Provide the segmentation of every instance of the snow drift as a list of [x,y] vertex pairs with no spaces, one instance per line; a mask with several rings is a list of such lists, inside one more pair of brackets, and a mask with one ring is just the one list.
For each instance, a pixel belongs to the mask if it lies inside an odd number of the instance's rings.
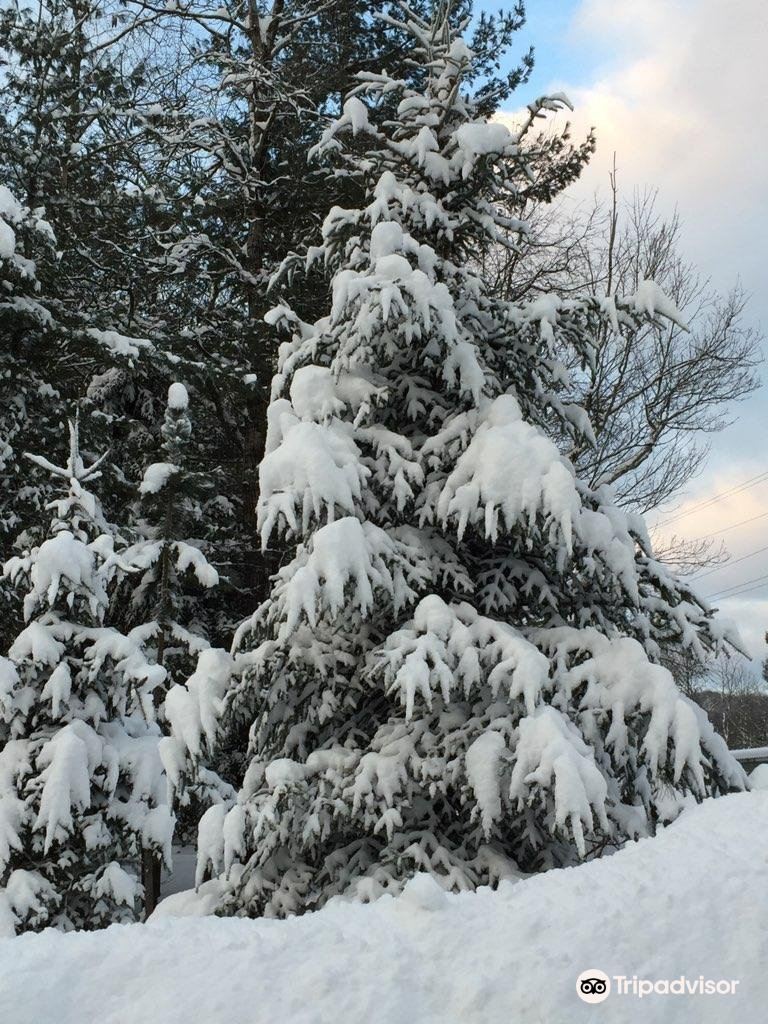
[[[416,876],[399,898],[384,897],[370,906],[333,901],[321,912],[283,921],[161,917],[147,925],[115,925],[103,932],[64,934],[52,930],[0,941],[0,1020],[21,1024],[194,1024],[420,1024],[577,1024],[581,1021],[713,1023],[763,1020],[768,991],[765,894],[768,889],[768,791],[712,799],[691,808],[655,838],[641,840],[602,860],[463,895],[447,895],[426,875]],[[732,995],[649,995],[642,999],[613,991],[599,1010],[578,1000],[575,979],[587,968],[642,979],[738,979]]]

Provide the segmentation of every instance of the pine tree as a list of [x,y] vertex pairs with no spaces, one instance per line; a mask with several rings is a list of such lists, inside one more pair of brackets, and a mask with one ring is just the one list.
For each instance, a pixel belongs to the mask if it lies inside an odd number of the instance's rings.
[[[48,495],[45,487],[35,486],[24,469],[20,446],[27,442],[33,432],[38,436],[50,428],[50,406],[62,352],[52,327],[52,315],[40,296],[36,256],[51,252],[54,239],[50,227],[38,211],[32,211],[18,202],[5,186],[0,186],[0,330],[3,340],[0,362],[0,477],[3,486],[0,498],[0,545],[7,551],[18,534],[42,519]],[[0,588],[3,608],[11,598],[7,587]]]
[[120,111],[141,109],[147,88],[147,61],[124,48],[118,51],[110,41],[125,35],[121,5],[87,0],[54,0],[33,9],[11,0],[0,13],[0,49],[4,54],[4,103],[0,118],[0,173],[18,198],[32,210],[42,206],[58,240],[59,258],[55,271],[45,283],[48,294],[73,314],[84,317],[95,326],[136,304],[141,225],[146,216],[144,190],[151,188],[151,165],[142,159],[135,133],[126,130]]
[[[109,431],[111,488],[102,495],[107,515],[127,536],[135,525],[131,488],[156,446],[168,386],[180,372],[199,383],[198,393],[206,396],[197,418],[206,421],[205,443],[197,443],[213,467],[220,463],[224,428],[215,429],[224,357],[207,355],[203,364],[197,337],[178,323],[168,324],[168,278],[152,272],[153,232],[168,221],[167,182],[179,169],[172,158],[159,158],[152,134],[162,98],[173,104],[174,86],[156,55],[167,48],[167,39],[148,46],[124,5],[86,0],[55,0],[33,11],[13,0],[0,11],[0,50],[5,54],[3,108],[0,112],[0,181],[7,182],[38,223],[43,209],[48,235],[15,229],[36,277],[48,319],[44,330],[30,326],[29,310],[15,303],[11,353],[16,357],[22,383],[35,372],[51,385],[38,398],[31,389],[7,406],[25,413],[19,417],[17,448],[46,451],[52,459],[66,460],[66,416],[73,403]],[[11,531],[3,555],[19,545],[37,543],[45,495],[20,496],[18,487],[3,488]],[[232,394],[246,390],[240,369],[225,374]],[[213,535],[226,534],[223,503]],[[230,535],[234,509],[228,513]]]
[[[190,677],[198,655],[210,647],[204,622],[199,617],[198,591],[215,587],[219,581],[218,571],[208,562],[200,543],[189,536],[189,531],[201,526],[205,515],[215,513],[207,503],[204,482],[190,464],[192,427],[188,412],[189,398],[185,386],[177,382],[170,385],[162,436],[161,453],[165,458],[146,467],[140,487],[141,509],[139,528],[142,537],[127,549],[124,557],[141,572],[125,579],[124,588],[129,590],[130,613],[126,617],[136,622],[133,634],[140,635],[148,658],[166,670],[165,680],[153,693],[154,709],[161,715],[167,686]],[[145,852],[142,871],[146,913],[151,914],[160,896],[161,860],[149,850]]]
[[50,504],[54,515],[45,541],[5,564],[4,573],[17,588],[24,589],[24,625],[2,662],[0,700],[0,906],[3,930],[39,928],[52,924],[64,928],[91,928],[134,917],[142,890],[131,867],[146,849],[168,860],[173,822],[158,750],[160,731],[154,720],[153,690],[163,682],[165,670],[145,658],[142,632],[125,635],[105,624],[110,592],[117,577],[131,570],[90,486],[99,476],[104,456],[87,466],[80,450],[79,421],[70,422],[70,451],[65,467],[34,454],[27,457],[65,486],[64,495]]
[[190,536],[210,509],[205,509],[206,491],[201,473],[190,466],[192,427],[188,412],[189,398],[185,386],[175,381],[170,387],[162,432],[161,460],[146,466],[140,488],[140,525],[143,536],[126,551],[127,559],[142,572],[128,581],[131,592],[132,618],[146,623],[147,637],[154,644],[154,660],[169,672],[168,682],[181,681],[191,673],[197,653],[210,647],[203,624],[196,617],[195,590],[215,588],[219,581],[219,573],[208,561],[198,541]]
[[[528,136],[541,113],[565,103],[564,97],[537,100],[517,134],[484,118],[466,90],[474,55],[452,29],[443,4],[430,24],[403,5],[399,26],[413,34],[425,74],[421,88],[370,72],[316,150],[360,182],[364,200],[357,209],[332,209],[306,262],[330,276],[332,303],[325,317],[307,324],[285,303],[268,318],[292,334],[281,350],[260,477],[259,521],[264,545],[280,533],[295,551],[274,579],[271,595],[237,633],[234,675],[189,687],[172,738],[198,763],[229,723],[251,720],[250,766],[235,804],[211,808],[201,822],[197,869],[226,872],[230,886],[228,912],[284,914],[319,906],[336,893],[368,898],[396,889],[417,870],[430,871],[447,889],[471,889],[525,871],[567,864],[654,829],[685,793],[700,797],[744,786],[744,776],[700,708],[679,693],[669,672],[657,663],[662,646],[672,641],[699,652],[722,641],[720,630],[690,590],[655,560],[643,521],[615,507],[610,489],[590,490],[551,441],[553,422],[576,438],[591,432],[583,411],[561,400],[566,384],[563,350],[587,360],[601,318],[677,317],[671,302],[649,281],[628,298],[542,298],[517,306],[492,297],[477,271],[477,256],[511,229],[501,206],[542,178],[541,149]],[[378,120],[379,99],[395,93],[397,117]]]

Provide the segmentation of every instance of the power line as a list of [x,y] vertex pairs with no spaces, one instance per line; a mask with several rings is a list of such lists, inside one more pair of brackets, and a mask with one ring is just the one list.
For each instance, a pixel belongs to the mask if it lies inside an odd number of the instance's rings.
[[740,583],[716,592],[706,597],[707,600],[720,597],[731,594],[732,591],[740,590],[742,587],[751,588],[751,585],[760,583],[763,581],[768,581],[768,573],[751,580],[743,581]]
[[728,497],[757,485],[759,483],[768,478],[768,471],[764,471],[738,485],[717,494],[699,503],[686,511],[677,514],[661,522],[658,526],[663,527],[704,509]]
[[694,542],[706,539],[745,525],[764,518],[768,515],[768,511],[767,511],[742,521],[701,536],[694,539]]
[[752,586],[745,586],[744,589],[737,590],[736,592],[725,595],[726,598],[733,598],[753,591],[762,589],[768,584],[768,580],[757,583]]
[[705,572],[691,578],[691,582],[696,582],[712,574],[756,556],[761,553],[768,551],[768,545],[757,549],[736,559],[729,559]]
[[755,486],[764,480],[768,479],[768,471],[764,471],[755,476],[723,492],[721,492],[699,503],[686,511],[678,513],[663,521],[657,525],[657,528],[662,528],[690,515],[703,510],[720,501],[737,493]]
[[766,583],[760,583],[756,585],[743,589],[734,594],[728,595],[730,597],[742,596],[743,594],[762,589],[765,587]]

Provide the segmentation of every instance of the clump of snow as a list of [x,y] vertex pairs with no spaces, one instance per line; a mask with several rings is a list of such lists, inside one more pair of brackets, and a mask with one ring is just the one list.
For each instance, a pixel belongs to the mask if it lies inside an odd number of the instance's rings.
[[279,758],[269,763],[265,771],[265,782],[272,788],[291,785],[304,779],[306,775],[306,766],[288,758]]
[[343,113],[341,122],[349,124],[354,134],[369,128],[369,119],[367,109],[360,99],[356,97],[351,97],[345,101],[343,108]]
[[122,869],[118,863],[112,861],[105,869],[96,883],[94,891],[97,896],[107,895],[112,897],[116,903],[132,907],[139,894],[139,886],[136,878]]
[[504,124],[497,122],[476,122],[462,125],[454,132],[454,137],[459,147],[469,154],[485,155],[491,153],[502,153],[512,138],[511,134]]
[[413,621],[388,637],[380,656],[390,691],[397,692],[406,709],[406,717],[411,718],[416,698],[421,697],[430,707],[433,691],[439,691],[447,704],[455,692],[468,696],[486,679],[495,697],[501,694],[510,698],[522,697],[529,712],[533,711],[547,682],[549,662],[515,627],[480,615],[469,604],[447,605],[438,595],[429,595],[416,605]]
[[16,237],[12,228],[4,220],[0,218],[0,259],[9,260],[14,256],[16,247]]
[[[768,833],[768,793],[758,792],[710,800],[685,810],[679,820],[654,838],[632,843],[612,857],[471,893],[448,895],[427,875],[416,875],[398,899],[387,896],[370,905],[334,899],[324,910],[286,921],[185,917],[214,909],[225,882],[204,882],[197,895],[181,893],[164,901],[148,924],[116,925],[102,932],[62,934],[53,930],[0,941],[0,1019],[18,1024],[92,1024],[107,1020],[128,1024],[234,1024],[306,1024],[356,1024],[367,1019],[380,1024],[437,1021],[446,1024],[533,1022],[568,1024],[600,1017],[612,1024],[668,1024],[672,1021],[720,1024],[725,1020],[761,1021],[768,996],[768,976],[764,967],[765,918],[763,894],[768,886],[764,836]],[[734,995],[658,995],[642,999],[612,991],[600,1012],[581,1003],[576,994],[576,977],[592,966],[613,977],[738,979]],[[0,901],[35,899],[35,887],[19,879]]]
[[0,217],[12,222],[18,222],[23,219],[25,211],[7,187],[0,184]]
[[656,282],[652,280],[642,280],[631,300],[637,313],[646,314],[652,317],[659,315],[664,316],[685,329],[687,327],[682,315],[673,302]]
[[185,890],[174,893],[165,898],[158,906],[152,918],[153,925],[157,924],[160,919],[180,917],[204,917],[214,914],[227,890],[227,884],[224,880],[215,878],[201,884],[197,890]]
[[173,464],[164,462],[150,464],[145,470],[142,481],[139,487],[140,494],[155,494],[162,490],[166,485],[171,477],[179,472],[179,467]]
[[386,532],[368,522],[364,523],[353,517],[344,517],[319,529],[314,535],[312,547],[305,564],[296,570],[285,591],[286,620],[284,631],[287,636],[292,632],[302,615],[312,624],[316,622],[318,604],[328,609],[333,616],[342,606],[347,589],[352,588],[351,602],[364,612],[372,607],[374,587],[381,586],[392,592],[394,584],[384,556],[391,554],[393,546]]
[[299,421],[286,399],[271,404],[269,412],[266,454],[260,466],[260,487],[259,508],[262,542],[266,544],[275,526],[281,521],[292,532],[305,531],[312,517],[319,520],[324,515],[331,521],[339,509],[344,514],[353,513],[369,471],[362,463],[358,447],[343,428]]
[[150,350],[155,347],[149,339],[129,337],[112,330],[102,330],[94,328],[88,328],[86,333],[90,335],[95,341],[103,346],[114,355],[126,357],[132,359],[138,356],[141,350]]
[[200,755],[204,744],[213,745],[217,734],[218,720],[223,704],[223,697],[232,672],[232,659],[224,649],[210,648],[199,653],[196,669],[184,686],[177,684],[170,689],[165,699],[165,716],[172,733],[160,742],[160,755],[171,782],[175,786],[184,767],[187,751],[196,757]]
[[510,789],[511,797],[518,797],[518,807],[522,810],[526,803],[533,783],[550,787],[554,790],[556,825],[561,826],[569,822],[580,855],[585,856],[584,829],[590,830],[593,826],[593,815],[597,815],[606,833],[610,828],[605,811],[607,788],[605,779],[596,765],[593,752],[570,721],[552,706],[540,706],[535,713],[521,720]]
[[[62,580],[66,580],[74,587],[81,586],[92,580],[94,572],[94,555],[87,545],[77,538],[68,530],[62,530],[53,537],[44,541],[37,550],[35,560],[30,573],[31,585],[30,593],[25,599],[25,613],[28,617],[37,604],[45,600],[51,605],[55,602]],[[13,562],[7,563],[6,572]]]
[[749,777],[749,781],[751,789],[756,790],[768,790],[768,764],[761,764],[754,768]]
[[572,541],[572,523],[581,508],[573,474],[551,441],[533,425],[523,420],[518,403],[512,395],[503,395],[489,405],[473,438],[446,481],[438,503],[438,515],[445,522],[456,518],[459,540],[469,524],[481,524],[485,536],[495,542],[498,535],[500,517],[509,531],[519,522],[533,523],[538,514],[557,524],[569,549]]
[[8,652],[11,658],[19,662],[29,659],[34,663],[55,666],[65,650],[64,645],[55,635],[51,627],[34,620],[15,638]]
[[296,414],[300,419],[321,422],[332,416],[338,416],[348,408],[356,414],[362,406],[367,407],[379,390],[372,383],[361,376],[349,373],[342,373],[336,378],[329,368],[311,365],[300,368],[293,376],[290,388],[291,403]]
[[169,408],[175,410],[183,410],[188,408],[189,402],[189,398],[187,390],[185,386],[177,381],[169,385],[167,403]]
[[173,545],[177,568],[181,573],[191,568],[201,585],[207,588],[215,587],[219,581],[218,571],[209,563],[201,550],[194,545],[181,541],[175,541]]
[[485,732],[473,742],[468,749],[465,756],[467,776],[474,792],[486,837],[490,834],[493,822],[501,815],[500,774],[498,768],[500,759],[506,749],[504,738],[500,732]]

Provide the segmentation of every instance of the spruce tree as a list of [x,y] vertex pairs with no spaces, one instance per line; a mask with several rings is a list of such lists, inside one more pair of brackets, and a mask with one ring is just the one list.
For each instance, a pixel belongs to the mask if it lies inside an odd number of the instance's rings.
[[484,250],[525,229],[508,211],[532,186],[554,194],[570,173],[548,164],[534,129],[541,115],[566,103],[564,96],[534,101],[517,133],[489,120],[467,88],[474,78],[475,56],[453,29],[447,3],[429,23],[403,4],[391,21],[412,36],[423,74],[417,87],[384,73],[367,73],[315,151],[360,186],[360,205],[330,211],[317,246],[285,266],[288,280],[305,266],[330,280],[331,304],[322,318],[305,323],[287,298],[268,318],[287,333],[273,385],[258,510],[263,544],[281,536],[294,552],[275,576],[270,596],[236,634],[234,675],[189,688],[173,739],[188,752],[192,773],[223,727],[250,721],[250,764],[235,804],[212,808],[201,821],[198,869],[223,872],[230,883],[225,912],[276,915],[318,907],[337,893],[367,898],[398,889],[413,872],[430,871],[447,889],[469,889],[523,872],[570,864],[653,829],[675,812],[686,793],[701,798],[744,786],[744,775],[698,706],[682,695],[657,659],[670,642],[700,653],[723,642],[722,630],[689,588],[656,560],[642,519],[617,508],[610,488],[590,489],[554,444],[553,435],[590,439],[589,419],[568,401],[565,353],[588,361],[601,320],[679,319],[673,304],[648,280],[631,297],[541,297],[517,305],[494,297],[477,271]]
[[[9,553],[14,540],[24,531],[42,525],[49,489],[44,482],[30,480],[22,456],[24,446],[58,428],[54,398],[66,349],[53,327],[53,317],[42,296],[37,274],[40,258],[52,255],[54,239],[50,226],[38,210],[33,211],[21,204],[4,185],[0,185],[0,332],[3,342],[0,352],[0,513],[0,547]],[[12,615],[7,609],[12,597],[10,587],[0,584],[0,606],[3,610],[0,640],[5,640],[5,624]]]
[[[3,340],[0,362],[0,543],[3,559],[43,541],[50,518],[46,510],[55,490],[55,476],[30,471],[24,450],[45,450],[52,461],[67,458],[66,411],[75,400],[104,427],[105,419],[113,429],[120,420],[122,440],[110,454],[111,486],[106,495],[123,528],[131,527],[132,509],[128,496],[130,483],[122,465],[127,434],[136,441],[135,416],[122,407],[118,417],[111,403],[115,392],[130,389],[130,379],[148,374],[151,365],[162,372],[169,364],[148,340],[129,338],[116,332],[90,327],[80,312],[72,312],[50,287],[60,263],[58,241],[42,207],[31,209],[18,201],[7,187],[0,185],[0,330]],[[0,580],[0,605],[8,611],[0,617],[0,640],[6,648],[15,617],[13,588],[7,579]],[[134,444],[141,454],[143,445]]]
[[196,590],[214,588],[219,582],[219,573],[208,561],[199,541],[195,540],[205,514],[204,505],[208,491],[202,474],[191,466],[193,431],[188,409],[189,399],[185,386],[177,382],[170,385],[162,433],[161,460],[146,466],[139,489],[141,539],[132,544],[125,555],[142,572],[126,580],[131,592],[132,617],[147,624],[147,640],[153,644],[154,660],[167,669],[169,682],[180,682],[192,672],[197,653],[209,647],[204,624],[197,619]]
[[[218,572],[207,560],[201,545],[188,531],[202,530],[206,504],[206,487],[201,473],[192,469],[192,425],[188,414],[189,397],[185,386],[176,382],[170,385],[162,433],[161,454],[165,460],[147,465],[139,489],[141,499],[138,526],[141,537],[126,550],[125,557],[140,572],[124,579],[123,589],[129,591],[130,612],[125,616],[135,623],[134,634],[140,634],[148,659],[166,670],[165,678],[152,695],[156,711],[162,719],[166,689],[170,685],[188,678],[194,669],[197,656],[210,647],[198,599],[200,590],[214,588],[219,582]],[[142,870],[146,913],[151,914],[160,897],[161,860],[148,849],[144,855]]]
[[[263,456],[270,383],[276,367],[278,337],[262,319],[273,303],[269,284],[287,250],[305,249],[331,206],[352,203],[357,183],[320,162],[308,165],[305,154],[319,139],[329,112],[335,113],[358,72],[385,65],[394,77],[418,80],[423,70],[412,58],[413,37],[382,15],[390,8],[386,0],[258,0],[246,13],[237,0],[212,6],[201,0],[159,10],[151,0],[138,0],[138,26],[147,18],[172,40],[179,39],[180,87],[165,87],[153,112],[138,111],[144,126],[142,141],[165,170],[162,193],[147,231],[158,254],[147,277],[156,283],[160,303],[157,311],[167,332],[176,331],[174,350],[193,360],[205,356],[204,372],[185,367],[185,376],[213,406],[206,418],[206,444],[211,461],[224,467],[224,493],[233,503],[236,519],[228,536],[232,579],[248,597],[229,591],[228,604],[240,617],[266,596],[272,559],[255,544],[259,462]],[[520,4],[511,16],[479,17],[476,41],[484,104],[496,103],[530,68],[529,57],[507,75],[499,76],[496,52],[523,19]],[[302,318],[317,318],[326,299],[326,282],[314,276],[296,280],[292,303]],[[450,14],[459,20],[469,4],[462,1]],[[382,106],[394,113],[397,104],[384,97]]]
[[[55,235],[42,207],[32,209],[20,202],[8,188],[0,184],[0,332],[3,342],[0,352],[0,550],[4,559],[13,552],[34,546],[43,539],[49,518],[46,508],[56,490],[51,475],[30,473],[24,450],[45,450],[55,457],[66,450],[66,415],[66,401],[80,390],[82,362],[92,356],[93,341],[81,333],[45,288],[57,263]],[[10,642],[16,613],[14,591],[7,578],[0,580],[0,641],[3,650]]]
[[[168,211],[168,180],[187,176],[170,153],[159,154],[153,136],[162,112],[173,107],[180,84],[159,64],[169,58],[173,41],[156,32],[152,46],[126,5],[85,0],[55,0],[32,11],[14,0],[0,11],[0,50],[4,56],[3,108],[0,112],[0,176],[39,224],[43,209],[48,235],[16,227],[20,249],[34,273],[48,319],[44,329],[30,323],[30,307],[15,303],[9,354],[16,356],[23,386],[34,373],[50,384],[38,397],[31,387],[7,402],[19,419],[15,448],[46,452],[55,461],[66,460],[66,415],[74,402],[108,434],[111,488],[102,495],[107,516],[128,536],[135,526],[132,486],[157,447],[168,385],[181,373],[196,382],[201,401],[197,419],[207,425],[197,444],[200,460],[208,460],[212,477],[222,462],[222,436],[230,433],[234,417],[222,408],[218,394],[246,393],[242,368],[225,369],[226,357],[219,351],[202,353],[191,322],[171,321],[168,276],[154,272],[154,233],[172,222],[179,210]],[[24,494],[15,486],[2,489],[12,527],[3,554],[38,541],[46,495]],[[243,535],[232,529],[236,510],[220,502],[216,525],[202,532],[228,542],[230,554]],[[218,607],[216,617],[226,621],[226,610]]]
[[165,670],[145,657],[142,631],[124,635],[106,623],[109,595],[117,577],[132,570],[89,485],[99,478],[104,456],[87,466],[81,454],[78,420],[71,422],[68,463],[61,467],[36,454],[27,457],[62,483],[65,493],[50,505],[54,515],[45,541],[4,565],[4,573],[24,596],[24,624],[0,667],[0,911],[5,929],[92,928],[135,917],[142,891],[134,869],[145,849],[168,860],[173,822],[158,750],[160,731],[154,720],[153,691],[163,682]]

